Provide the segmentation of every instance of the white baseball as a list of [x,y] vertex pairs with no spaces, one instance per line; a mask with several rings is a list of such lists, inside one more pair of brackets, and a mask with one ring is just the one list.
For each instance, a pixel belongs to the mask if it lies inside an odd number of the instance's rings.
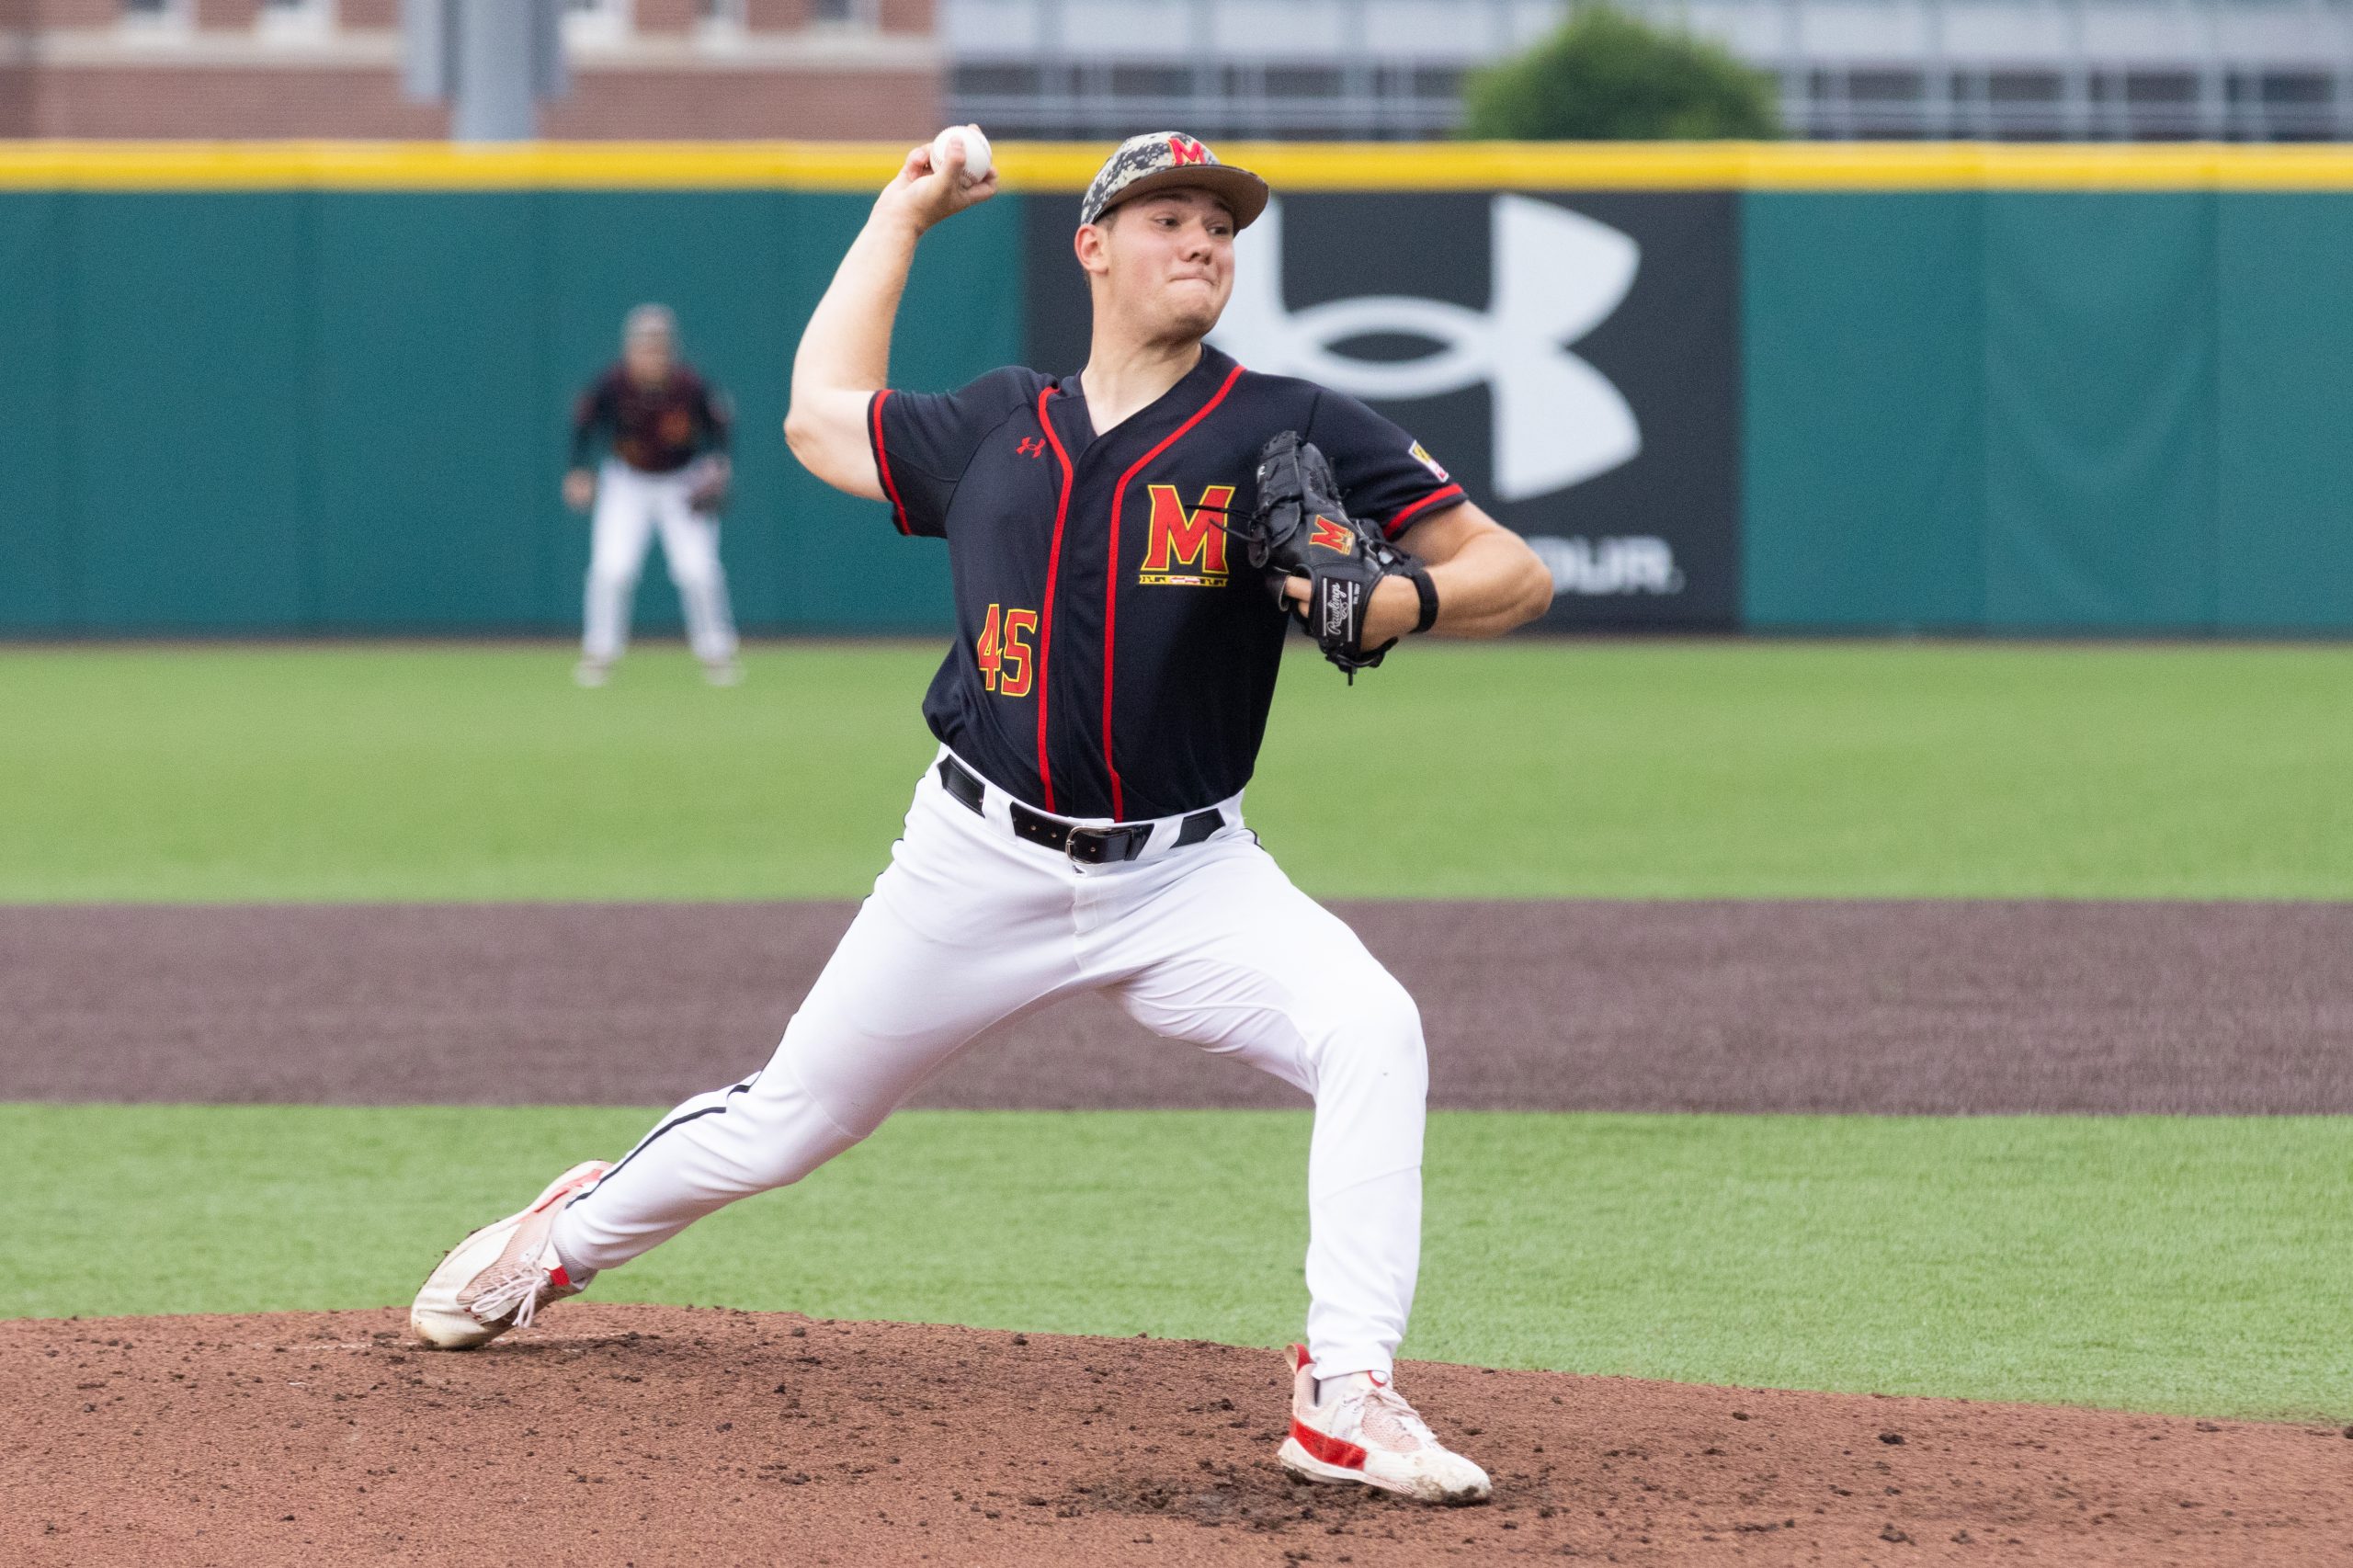
[[953,142],[961,141],[964,151],[963,184],[971,184],[986,176],[991,165],[990,143],[983,132],[974,124],[945,128],[935,138],[931,145],[931,159],[935,169],[945,167],[948,160],[948,150]]

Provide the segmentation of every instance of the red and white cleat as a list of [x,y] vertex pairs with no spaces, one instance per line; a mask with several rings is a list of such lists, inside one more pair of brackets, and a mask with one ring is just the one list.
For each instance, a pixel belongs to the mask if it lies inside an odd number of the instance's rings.
[[425,1343],[443,1349],[465,1349],[485,1345],[511,1328],[529,1326],[541,1306],[582,1291],[587,1280],[572,1278],[550,1243],[555,1219],[571,1200],[591,1187],[613,1167],[606,1161],[582,1162],[558,1177],[526,1210],[472,1233],[448,1254],[426,1281],[412,1307],[412,1331]]
[[1476,1463],[1443,1447],[1407,1402],[1381,1375],[1362,1374],[1334,1380],[1320,1404],[1306,1347],[1292,1345],[1288,1353],[1294,1379],[1291,1428],[1279,1453],[1282,1465],[1292,1473],[1320,1483],[1365,1484],[1427,1503],[1459,1506],[1486,1502],[1492,1491],[1488,1476]]

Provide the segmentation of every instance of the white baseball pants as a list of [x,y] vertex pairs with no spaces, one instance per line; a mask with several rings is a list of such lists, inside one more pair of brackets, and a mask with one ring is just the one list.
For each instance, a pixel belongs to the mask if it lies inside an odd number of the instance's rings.
[[1413,1000],[1340,920],[1299,892],[1240,823],[1238,797],[1221,807],[1228,824],[1206,842],[1171,849],[1178,821],[1163,822],[1139,860],[1091,868],[1012,835],[1006,797],[991,787],[980,815],[946,792],[934,768],[923,777],[892,858],[763,1069],[739,1084],[689,1099],[664,1119],[596,1188],[566,1208],[553,1233],[558,1254],[574,1272],[619,1267],[733,1199],[793,1182],[871,1133],[909,1093],[989,1026],[1084,990],[1105,990],[1154,1032],[1242,1060],[1313,1096],[1315,1108],[1309,1163],[1308,1338],[1317,1377],[1387,1371],[1405,1329],[1417,1274],[1427,1068],[1419,1016]]
[[618,658],[626,647],[635,587],[655,529],[659,529],[668,574],[678,591],[690,644],[697,657],[710,665],[733,659],[737,642],[723,569],[720,562],[718,520],[695,512],[688,503],[690,468],[668,474],[647,473],[609,457],[599,470],[592,524],[592,552],[585,596],[583,655],[604,664]]

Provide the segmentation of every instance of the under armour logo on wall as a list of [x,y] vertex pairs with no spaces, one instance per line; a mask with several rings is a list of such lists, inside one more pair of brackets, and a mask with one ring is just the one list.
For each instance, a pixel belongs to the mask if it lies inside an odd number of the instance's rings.
[[[1493,484],[1499,500],[1517,501],[1563,489],[1619,466],[1641,452],[1641,430],[1624,396],[1597,369],[1566,349],[1609,316],[1631,289],[1642,257],[1637,242],[1613,228],[1549,202],[1500,194],[1492,200],[1490,308],[1484,314],[1452,302],[1409,296],[1372,295],[1332,301],[1293,312],[1282,301],[1282,203],[1271,200],[1260,220],[1236,236],[1235,286],[1213,343],[1256,370],[1303,377],[1371,402],[1432,397],[1487,381],[1493,389]],[[1406,335],[1440,344],[1437,352],[1404,361],[1370,360],[1336,353],[1331,346],[1374,333]]]

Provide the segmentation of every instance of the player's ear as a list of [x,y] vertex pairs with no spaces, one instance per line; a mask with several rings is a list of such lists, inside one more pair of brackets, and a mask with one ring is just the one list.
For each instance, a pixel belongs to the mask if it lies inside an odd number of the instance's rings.
[[1074,250],[1081,267],[1091,275],[1106,274],[1108,270],[1108,245],[1112,214],[1107,213],[1098,223],[1080,226],[1074,235]]

